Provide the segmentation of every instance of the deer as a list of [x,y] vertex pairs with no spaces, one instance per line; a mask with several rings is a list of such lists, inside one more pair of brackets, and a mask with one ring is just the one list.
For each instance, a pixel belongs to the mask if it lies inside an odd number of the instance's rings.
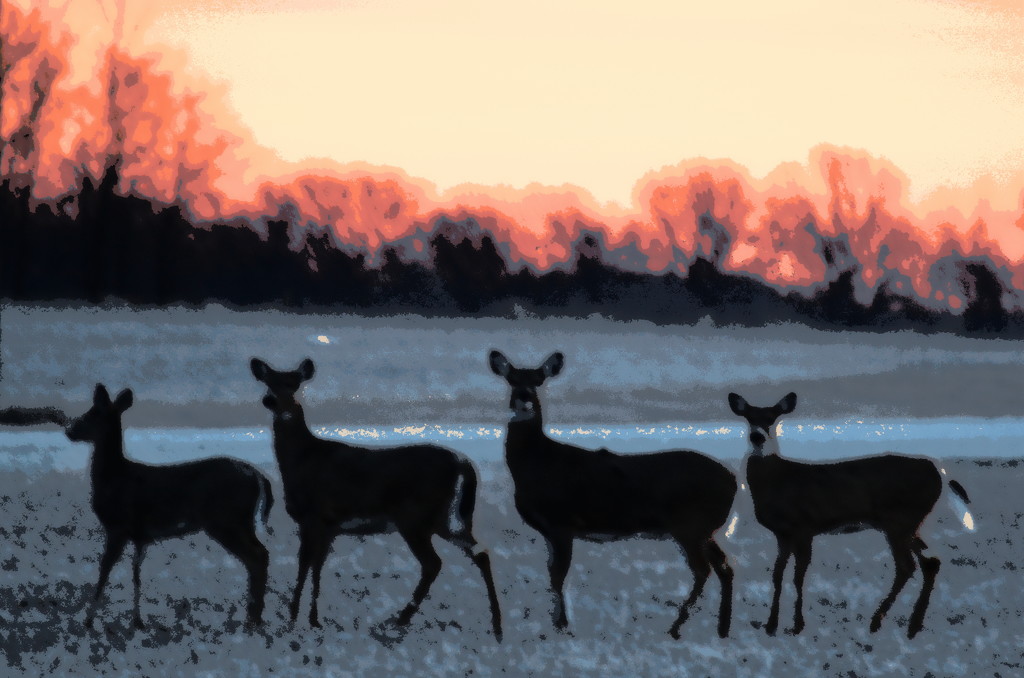
[[[922,571],[923,587],[913,607],[907,633],[910,639],[922,630],[924,617],[940,566],[939,558],[923,554],[927,547],[918,532],[943,491],[943,473],[931,459],[890,453],[825,463],[802,463],[781,457],[776,427],[781,416],[794,412],[798,396],[791,392],[771,407],[753,407],[741,396],[731,392],[727,398],[732,412],[748,422],[750,446],[744,467],[757,521],[773,533],[779,546],[772,575],[774,590],[766,632],[772,636],[777,631],[782,582],[788,559],[793,555],[795,593],[794,626],[786,632],[798,635],[805,626],[803,614],[803,584],[811,558],[813,537],[824,534],[846,534],[868,529],[878,530],[885,536],[895,562],[895,577],[891,588],[870,620],[870,632],[877,632],[896,598],[916,570],[915,555]],[[960,483],[950,478],[948,487],[966,504],[971,501]]]
[[112,401],[105,386],[97,383],[94,391],[92,408],[68,423],[65,432],[70,441],[92,443],[93,449],[90,461],[91,505],[105,533],[105,543],[100,561],[97,587],[86,616],[86,627],[91,628],[97,607],[112,568],[120,558],[128,542],[133,544],[133,622],[136,629],[145,629],[140,612],[141,566],[147,547],[156,542],[203,532],[242,562],[248,573],[247,627],[251,630],[261,625],[268,574],[269,553],[256,534],[256,520],[266,525],[274,499],[270,483],[265,475],[248,463],[227,457],[217,457],[176,464],[153,465],[130,460],[124,452],[122,414],[133,405],[134,396],[130,389],[123,390]]
[[253,358],[250,365],[253,376],[268,388],[262,404],[273,414],[273,446],[283,482],[286,511],[299,527],[298,576],[290,605],[291,622],[296,620],[307,575],[311,575],[310,627],[319,628],[318,605],[321,572],[332,544],[338,534],[361,536],[398,532],[421,566],[421,574],[411,599],[394,621],[401,627],[407,626],[420,606],[441,569],[442,562],[432,543],[432,536],[439,536],[461,549],[479,570],[487,590],[493,635],[500,642],[502,635],[500,610],[488,553],[472,535],[478,476],[471,461],[448,448],[427,444],[392,447],[362,447],[317,437],[310,430],[296,395],[302,384],[313,378],[316,365],[307,357],[294,371],[277,371],[259,358]]
[[545,539],[549,554],[548,569],[555,602],[553,625],[561,631],[568,627],[564,588],[576,538],[597,543],[637,537],[674,541],[681,547],[695,582],[668,633],[679,640],[681,626],[686,622],[713,569],[721,585],[717,632],[720,637],[728,637],[731,615],[733,573],[725,553],[715,540],[715,532],[726,523],[737,489],[736,476],[720,462],[689,449],[622,455],[604,449],[593,451],[554,440],[545,433],[538,388],[562,371],[565,361],[563,353],[553,353],[537,368],[517,368],[500,351],[489,352],[490,369],[511,387],[510,415],[505,442],[505,457],[514,485],[514,504],[523,521]]

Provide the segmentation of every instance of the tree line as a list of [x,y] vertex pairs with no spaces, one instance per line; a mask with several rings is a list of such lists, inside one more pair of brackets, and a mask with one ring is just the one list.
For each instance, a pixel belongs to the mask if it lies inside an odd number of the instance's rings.
[[146,199],[117,195],[117,167],[110,167],[97,185],[85,178],[81,192],[59,204],[32,206],[27,190],[0,184],[0,297],[19,302],[90,304],[123,303],[142,306],[199,305],[215,302],[238,308],[274,307],[299,311],[341,310],[371,315],[410,313],[434,316],[599,315],[622,320],[648,320],[662,324],[690,324],[706,318],[717,324],[756,326],[785,320],[827,329],[900,330],[1008,336],[1024,336],[1024,313],[1003,307],[1004,287],[989,261],[976,258],[955,262],[967,303],[960,315],[927,307],[914,297],[883,283],[868,304],[856,300],[854,268],[837,272],[832,281],[813,293],[783,292],[752,277],[723,271],[715,256],[697,257],[684,274],[628,271],[608,262],[598,234],[585,234],[576,242],[569,266],[541,273],[524,266],[514,271],[489,231],[474,220],[439,217],[425,232],[421,256],[397,243],[385,247],[375,262],[363,252],[345,250],[326,232],[279,219],[257,224],[240,223],[194,226],[176,206],[158,209]]

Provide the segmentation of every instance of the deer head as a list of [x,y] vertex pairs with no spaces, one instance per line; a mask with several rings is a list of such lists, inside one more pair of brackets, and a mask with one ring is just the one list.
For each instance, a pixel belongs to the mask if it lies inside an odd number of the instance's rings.
[[312,379],[315,373],[314,363],[308,358],[302,361],[297,369],[289,371],[279,371],[272,368],[265,362],[258,358],[253,358],[250,363],[251,371],[256,379],[267,386],[268,391],[261,402],[274,414],[276,419],[287,421],[297,417],[301,412],[295,396],[303,383]]
[[109,433],[112,427],[120,430],[120,417],[133,403],[133,392],[129,389],[123,389],[112,402],[105,386],[101,384],[97,384],[94,391],[93,404],[89,410],[71,421],[66,428],[66,434],[69,439],[76,442],[96,442]]
[[790,413],[795,409],[797,398],[796,394],[791,392],[773,406],[767,407],[758,407],[750,405],[742,396],[734,393],[729,394],[728,399],[730,407],[735,414],[743,418],[748,422],[749,430],[750,453],[755,456],[774,455],[779,455],[779,447],[777,439],[777,420],[782,416]]
[[493,350],[488,357],[492,371],[505,379],[512,389],[509,406],[513,414],[512,421],[525,421],[539,417],[541,410],[537,390],[548,378],[558,375],[564,366],[564,355],[559,352],[551,354],[538,368],[528,369],[517,368],[499,351]]

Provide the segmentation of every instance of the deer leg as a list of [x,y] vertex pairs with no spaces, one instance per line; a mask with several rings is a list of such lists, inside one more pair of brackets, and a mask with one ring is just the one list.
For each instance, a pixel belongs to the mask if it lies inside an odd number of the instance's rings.
[[247,625],[253,627],[261,624],[267,580],[269,561],[269,555],[267,550],[252,531],[237,535],[227,528],[218,530],[208,531],[209,535],[242,562],[247,571],[248,581]]
[[688,564],[694,576],[694,582],[689,595],[680,608],[679,613],[669,632],[674,639],[679,639],[680,635],[679,630],[682,624],[687,621],[690,609],[695,603],[701,594],[711,570],[711,566],[706,557],[703,544],[676,538],[683,550]]
[[255,535],[250,535],[251,547],[250,559],[246,564],[249,577],[249,602],[247,614],[247,618],[250,625],[262,625],[262,617],[264,608],[269,566],[269,553],[267,549],[258,539]]
[[916,568],[910,544],[910,538],[904,535],[898,535],[887,534],[886,536],[894,559],[895,573],[893,585],[889,593],[881,602],[871,621],[869,629],[873,633],[878,631],[885,616],[898,595],[912,575]]
[[805,625],[803,614],[803,591],[805,576],[811,560],[812,548],[812,539],[801,539],[795,543],[794,556],[794,583],[796,590],[796,598],[794,610],[794,626],[786,632],[794,635],[800,633]]
[[549,562],[548,566],[552,589],[555,597],[554,626],[559,629],[565,629],[568,625],[568,621],[564,593],[564,584],[571,562],[573,546],[573,540],[571,536],[560,536],[547,536],[549,553]]
[[297,579],[289,607],[291,621],[294,623],[297,618],[302,591],[310,566],[311,558],[310,560],[312,539],[308,530],[300,529],[300,540],[298,556],[298,570]]
[[731,621],[733,572],[728,562],[727,556],[721,548],[712,538],[705,545],[707,557],[721,584],[721,599],[718,626],[718,634],[722,639],[728,636]]
[[939,558],[925,556],[922,552],[927,546],[920,538],[916,538],[912,546],[920,564],[924,581],[922,590],[914,606],[908,630],[908,637],[913,638],[923,627],[923,620],[940,566]]
[[104,551],[101,556],[99,567],[99,577],[93,600],[90,605],[86,617],[86,626],[91,627],[102,592],[107,582],[113,566],[123,553],[127,540],[119,536],[113,536],[108,534],[105,541]]
[[778,548],[778,552],[772,575],[773,587],[773,596],[769,618],[766,626],[766,630],[769,635],[774,635],[778,625],[779,609],[781,593],[785,568],[792,550],[792,547],[789,539],[777,536]]
[[330,538],[319,533],[313,541],[310,554],[311,582],[311,607],[309,620],[312,628],[321,628],[318,618],[318,601],[320,590],[321,573],[330,549]]
[[408,624],[414,614],[418,609],[441,569],[441,559],[437,554],[431,542],[431,533],[426,533],[409,530],[402,530],[401,534],[407,543],[410,549],[421,565],[421,577],[415,589],[411,600],[398,616],[396,624],[403,625]]
[[495,586],[488,552],[480,547],[472,533],[468,531],[453,535],[449,539],[462,549],[480,571],[485,583],[491,613],[492,629],[496,639],[500,642],[502,638],[501,620],[500,609]]
[[133,583],[134,587],[133,604],[133,621],[135,628],[140,630],[144,629],[144,624],[141,617],[140,610],[141,584],[141,564],[145,553],[146,545],[139,542],[134,542],[135,547],[132,564]]

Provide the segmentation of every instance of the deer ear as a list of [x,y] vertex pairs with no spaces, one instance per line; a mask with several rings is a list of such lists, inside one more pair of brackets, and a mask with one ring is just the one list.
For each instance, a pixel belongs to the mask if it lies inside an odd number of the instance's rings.
[[734,414],[741,416],[745,416],[745,413],[748,407],[748,404],[743,397],[735,393],[729,393],[728,398],[729,405]]
[[315,366],[312,360],[308,358],[303,360],[298,369],[302,381],[308,381],[315,375]]
[[500,352],[496,350],[492,350],[489,355],[489,361],[490,367],[495,374],[502,377],[507,377],[511,371],[512,365],[506,357]]
[[258,358],[253,357],[250,362],[250,366],[253,376],[259,381],[263,382],[265,381],[270,369],[267,363]]
[[561,371],[565,363],[564,355],[560,352],[556,352],[547,358],[541,367],[546,378],[552,377],[558,375]]
[[103,384],[98,383],[94,390],[93,402],[95,406],[101,406],[106,407],[111,404],[110,396],[106,388]]
[[132,406],[133,402],[133,394],[131,389],[123,389],[118,395],[113,404],[115,409],[122,413]]
[[791,413],[795,408],[797,401],[797,395],[793,392],[788,394],[777,403],[776,408],[779,412],[780,415]]

